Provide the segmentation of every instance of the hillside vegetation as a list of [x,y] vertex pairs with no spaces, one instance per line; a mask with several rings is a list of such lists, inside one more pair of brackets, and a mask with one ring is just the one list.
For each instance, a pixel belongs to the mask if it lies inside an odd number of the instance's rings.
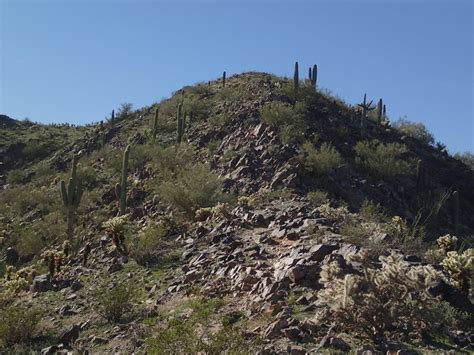
[[204,353],[285,353],[369,351],[386,354],[452,350],[473,351],[474,170],[470,153],[454,157],[421,125],[403,119],[391,124],[382,99],[375,106],[365,95],[360,105],[352,106],[318,87],[316,65],[308,79],[299,78],[297,68],[293,79],[252,72],[182,88],[163,101],[135,110],[126,103],[104,121],[86,126],[46,125],[0,117],[0,351],[16,353],[42,350],[46,355],[67,349],[76,351],[165,354]]

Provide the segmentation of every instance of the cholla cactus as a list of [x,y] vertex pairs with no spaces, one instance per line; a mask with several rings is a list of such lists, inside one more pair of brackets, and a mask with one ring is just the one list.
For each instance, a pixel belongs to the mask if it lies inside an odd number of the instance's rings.
[[239,196],[238,200],[237,202],[239,206],[242,206],[249,207],[250,202],[250,198],[247,196]]
[[5,277],[6,281],[4,284],[5,289],[9,292],[10,295],[13,295],[21,291],[27,290],[29,285],[37,274],[37,270],[34,266],[30,266],[22,268],[15,272],[13,267],[9,266],[6,270]]
[[[404,331],[407,321],[411,322],[415,328],[428,326],[429,320],[424,318],[425,313],[419,310],[431,306],[431,302],[436,301],[425,291],[441,278],[442,274],[430,266],[413,266],[403,260],[403,255],[395,254],[380,258],[382,264],[381,268],[373,267],[368,261],[368,257],[365,252],[352,255],[351,259],[362,263],[363,273],[347,273],[342,270],[337,262],[331,262],[321,267],[320,280],[325,287],[318,292],[318,303],[327,310],[326,316],[352,332],[363,332],[374,340],[379,339],[387,329]],[[320,312],[319,316],[325,312]]]
[[198,221],[204,221],[208,219],[208,218],[212,216],[212,208],[209,207],[205,208],[201,208],[195,211],[195,219]]
[[453,283],[462,290],[466,292],[474,285],[470,285],[474,277],[474,247],[466,250],[461,254],[455,251],[451,251],[447,252],[447,256],[441,263],[444,269],[450,276],[453,280]]
[[110,219],[102,224],[107,234],[112,240],[118,251],[122,253],[126,253],[127,251],[124,241],[125,238],[124,233],[124,228],[128,219],[128,215],[118,216]]
[[458,239],[456,236],[451,236],[450,234],[446,234],[446,235],[439,237],[436,241],[438,247],[446,252],[450,251],[454,249],[457,243]]

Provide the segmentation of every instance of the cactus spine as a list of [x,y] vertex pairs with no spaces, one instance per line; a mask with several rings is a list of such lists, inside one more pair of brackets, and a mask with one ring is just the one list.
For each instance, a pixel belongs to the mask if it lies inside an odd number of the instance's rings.
[[82,186],[80,184],[77,177],[77,156],[73,156],[72,165],[71,176],[66,187],[66,181],[62,180],[60,183],[60,191],[63,204],[67,210],[67,235],[70,241],[72,239],[74,231],[74,226],[76,218],[76,212],[80,202],[83,192]]
[[296,103],[298,95],[299,83],[299,75],[298,62],[295,62],[294,73],[294,102]]
[[153,138],[153,142],[157,141],[156,140],[157,133],[158,129],[158,122],[159,112],[159,108],[157,108],[155,112],[153,128],[152,136]]
[[128,162],[130,150],[130,145],[128,145],[125,150],[123,156],[122,172],[121,179],[121,183],[116,183],[115,190],[116,196],[119,201],[119,211],[118,216],[125,215],[126,203],[127,186],[128,170]]
[[458,235],[459,229],[459,212],[460,208],[459,201],[459,195],[458,191],[454,191],[452,194],[453,206],[453,212],[454,230],[454,234],[457,235]]
[[177,142],[178,144],[181,143],[184,131],[184,126],[182,116],[182,104],[180,104],[178,105],[177,116]]
[[222,85],[223,89],[225,87],[226,79],[226,73],[224,70],[222,77]]

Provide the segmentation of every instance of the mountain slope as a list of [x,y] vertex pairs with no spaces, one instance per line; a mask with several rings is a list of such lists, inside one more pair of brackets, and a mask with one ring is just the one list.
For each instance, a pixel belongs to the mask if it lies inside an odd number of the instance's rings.
[[[469,250],[474,228],[474,172],[439,148],[402,134],[385,120],[381,122],[371,113],[363,120],[359,110],[326,93],[315,90],[309,82],[300,81],[296,101],[292,81],[263,73],[246,73],[227,78],[225,87],[218,81],[184,87],[162,102],[132,112],[125,104],[110,121],[86,127],[56,127],[36,125],[1,127],[11,136],[1,146],[6,178],[0,196],[3,282],[2,311],[10,316],[10,302],[35,306],[42,312],[31,346],[36,349],[53,344],[97,351],[210,352],[232,349],[239,354],[252,347],[273,352],[290,350],[297,354],[329,346],[345,351],[371,342],[382,351],[393,348],[440,349],[439,338],[450,347],[467,347],[473,335],[464,312],[472,312],[471,293],[472,257]],[[69,164],[74,153],[79,159],[77,175],[85,191],[77,212],[78,220],[72,242],[64,244],[66,227],[57,183],[69,179]],[[131,143],[126,218],[114,218],[119,210],[114,185],[120,181],[123,149]],[[176,145],[176,118],[178,104],[186,118],[183,141]],[[16,345],[4,340],[3,346],[26,350],[30,345],[25,338]],[[436,309],[444,309],[440,322],[429,322]],[[153,136],[155,110],[159,109],[156,140]],[[37,147],[40,141],[41,153],[29,153],[26,145]],[[434,240],[449,233],[458,239],[448,236],[433,244]]]

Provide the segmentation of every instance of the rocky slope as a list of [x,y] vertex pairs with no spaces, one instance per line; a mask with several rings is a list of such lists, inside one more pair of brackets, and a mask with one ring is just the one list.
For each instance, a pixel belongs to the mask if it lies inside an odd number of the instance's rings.
[[[320,352],[395,353],[459,350],[472,352],[472,244],[474,221],[474,171],[441,149],[426,143],[368,115],[362,121],[359,110],[302,80],[296,102],[291,81],[264,73],[246,73],[228,78],[224,89],[220,80],[183,88],[162,102],[134,111],[123,106],[112,121],[86,127],[53,127],[7,121],[0,128],[10,136],[1,144],[4,176],[0,193],[0,221],[3,279],[0,300],[4,317],[13,324],[22,316],[11,309],[25,309],[23,316],[36,319],[31,337],[0,328],[1,344],[6,351],[81,352],[218,353],[292,353]],[[68,178],[72,154],[79,158],[78,175],[85,191],[78,212],[78,221],[72,242],[64,244],[66,228],[58,188],[59,180]],[[131,143],[126,216],[114,219],[119,209],[114,184],[120,181],[122,150]],[[183,141],[176,145],[176,114],[179,103],[187,114]],[[159,109],[156,140],[153,135],[155,110]],[[24,147],[36,145],[42,141],[40,152]],[[27,313],[34,308],[38,316]]]

